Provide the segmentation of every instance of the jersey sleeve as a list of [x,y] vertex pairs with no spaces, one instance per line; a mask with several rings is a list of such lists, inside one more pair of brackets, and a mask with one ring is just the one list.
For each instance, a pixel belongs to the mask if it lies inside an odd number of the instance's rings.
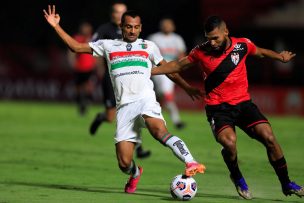
[[104,40],[99,40],[95,42],[89,42],[89,46],[92,48],[93,52],[93,56],[99,57],[100,56],[104,56]]
[[248,54],[250,55],[254,55],[256,52],[256,46],[250,39],[244,38],[247,44],[248,50]]
[[192,49],[191,51],[187,57],[190,62],[197,62],[198,58],[197,60],[197,48]]
[[151,42],[152,49],[152,53],[151,54],[150,59],[154,65],[158,65],[163,59],[163,58],[158,47],[157,47],[155,43]]

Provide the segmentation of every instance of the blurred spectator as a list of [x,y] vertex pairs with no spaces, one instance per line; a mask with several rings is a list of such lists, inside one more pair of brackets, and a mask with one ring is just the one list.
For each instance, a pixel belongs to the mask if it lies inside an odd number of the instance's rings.
[[[148,39],[156,43],[156,44],[160,49],[161,53],[166,61],[170,61],[174,60],[179,59],[185,56],[186,48],[185,42],[181,36],[175,33],[175,25],[173,20],[169,18],[165,18],[160,21],[160,31],[149,36]],[[167,76],[163,75],[157,75],[152,77],[155,87],[155,89],[161,104],[165,106],[169,111],[170,116],[173,123],[177,129],[181,129],[185,127],[185,123],[181,121],[178,108],[174,100],[174,84]]]
[[[93,86],[92,77],[96,67],[96,60],[92,55],[88,54],[78,54],[71,52],[73,51],[68,51],[68,60],[70,64],[73,68],[74,72],[76,95],[75,97],[80,115],[84,115],[86,113],[89,100],[92,98]],[[82,43],[89,42],[92,36],[92,31],[93,29],[91,24],[87,22],[82,22],[79,26],[78,33],[74,37],[77,41]]]

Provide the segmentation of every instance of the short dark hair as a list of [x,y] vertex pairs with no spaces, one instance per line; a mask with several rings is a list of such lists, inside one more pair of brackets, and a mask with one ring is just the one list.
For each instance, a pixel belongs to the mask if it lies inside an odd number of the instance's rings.
[[137,11],[133,10],[129,10],[127,11],[122,15],[121,20],[121,22],[122,26],[125,22],[125,17],[128,16],[129,16],[133,18],[140,17],[140,15]]
[[223,19],[218,16],[214,16],[216,15],[213,16],[209,16],[205,22],[204,25],[204,29],[206,33],[208,33],[212,31],[216,28],[218,27],[224,22]]

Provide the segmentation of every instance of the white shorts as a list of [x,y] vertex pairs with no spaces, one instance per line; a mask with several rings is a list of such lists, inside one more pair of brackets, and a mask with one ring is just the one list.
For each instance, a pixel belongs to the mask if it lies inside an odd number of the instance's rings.
[[160,94],[171,93],[175,92],[174,91],[174,82],[173,82],[165,75],[155,75],[151,77],[154,83],[156,92]]
[[116,143],[123,141],[127,141],[139,143],[141,142],[140,136],[139,136],[141,129],[146,127],[144,120],[142,115],[146,115],[151,117],[158,118],[165,121],[161,112],[161,108],[159,103],[153,98],[146,98],[138,101],[123,105],[117,110],[117,114],[116,119],[117,120],[116,127],[116,131],[114,139]]

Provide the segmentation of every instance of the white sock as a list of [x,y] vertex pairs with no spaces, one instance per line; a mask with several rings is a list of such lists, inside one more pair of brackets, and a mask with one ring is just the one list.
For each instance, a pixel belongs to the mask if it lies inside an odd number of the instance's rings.
[[[174,155],[180,159],[182,161],[186,163],[193,162],[195,161],[193,157],[185,143],[181,139],[176,136],[175,136],[168,134],[163,140],[165,141],[165,145],[169,147],[173,151]],[[168,136],[170,137],[167,137]]]
[[138,166],[134,163],[136,162],[132,161],[132,166],[133,164],[131,173],[133,178],[135,178],[139,176],[140,174],[140,172]]

